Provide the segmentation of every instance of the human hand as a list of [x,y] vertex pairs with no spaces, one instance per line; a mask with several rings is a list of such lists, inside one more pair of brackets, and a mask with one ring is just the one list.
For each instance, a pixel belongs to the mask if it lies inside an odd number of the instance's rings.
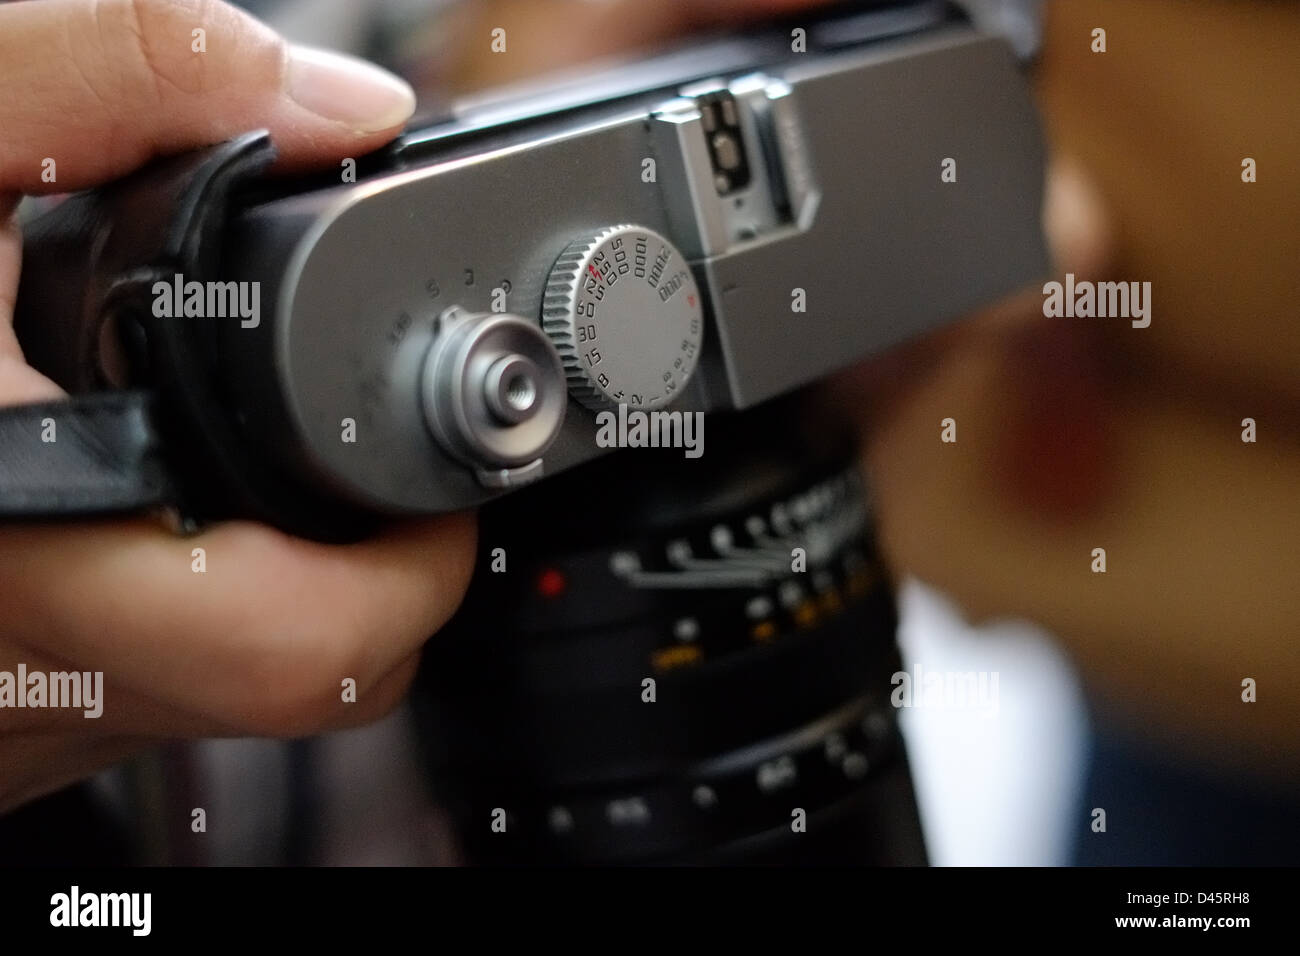
[[[452,615],[469,581],[474,549],[473,518],[456,516],[406,523],[365,543],[333,547],[300,540],[255,523],[229,522],[183,540],[147,520],[0,528],[0,672],[103,672],[102,716],[88,720],[81,709],[0,709],[0,811],[74,780],[166,737],[252,735],[295,736],[376,719],[399,700],[413,675],[422,643]],[[156,156],[216,143],[252,128],[269,128],[285,169],[331,164],[376,148],[396,135],[413,110],[414,98],[405,83],[357,60],[292,47],[263,24],[222,2],[48,0],[0,6],[0,62],[8,93],[0,102],[0,405],[56,398],[60,389],[25,364],[11,325],[19,273],[20,233],[12,215],[21,194],[76,190],[114,179]],[[195,547],[205,549],[205,572],[191,570]],[[355,703],[343,702],[343,680],[355,680]],[[42,181],[46,158],[55,161],[56,182]],[[200,53],[193,30],[205,30]]]

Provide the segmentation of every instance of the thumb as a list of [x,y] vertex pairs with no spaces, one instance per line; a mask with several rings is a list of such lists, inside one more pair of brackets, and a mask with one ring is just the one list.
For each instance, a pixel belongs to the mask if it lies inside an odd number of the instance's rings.
[[0,4],[0,64],[4,64],[7,96],[0,100],[0,191],[63,192],[86,187],[130,171],[156,155],[208,145],[253,128],[269,128],[280,152],[283,167],[361,154],[390,140],[414,111],[414,95],[406,83],[376,67],[346,56],[290,45],[267,26],[225,2],[129,0],[45,0],[39,3]]
[[34,402],[54,399],[63,394],[59,386],[26,364],[11,324],[11,317],[20,264],[20,236],[14,208],[17,197],[0,196],[0,408],[22,402]]

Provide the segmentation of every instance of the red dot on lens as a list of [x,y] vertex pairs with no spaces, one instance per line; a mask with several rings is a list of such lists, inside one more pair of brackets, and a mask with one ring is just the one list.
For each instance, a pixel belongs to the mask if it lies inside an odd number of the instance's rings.
[[562,573],[554,568],[544,570],[537,578],[537,591],[543,598],[554,598],[563,593],[567,585],[566,579]]

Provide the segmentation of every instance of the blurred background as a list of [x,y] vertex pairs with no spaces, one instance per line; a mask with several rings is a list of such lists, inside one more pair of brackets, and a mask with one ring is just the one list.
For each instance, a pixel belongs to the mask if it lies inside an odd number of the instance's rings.
[[[974,373],[965,359],[906,365],[928,435],[951,408],[974,430],[1026,400],[1050,417],[1014,472],[951,473],[930,445],[910,456],[876,438],[867,462],[886,502],[901,501],[884,528],[900,573],[901,646],[908,671],[995,673],[996,708],[908,709],[901,715],[931,861],[938,865],[1294,864],[1300,861],[1300,801],[1296,784],[1297,571],[1300,567],[1295,374],[1300,352],[1297,228],[1300,29],[1293,4],[1062,2],[994,2],[968,4],[978,21],[1005,32],[1022,54],[1037,50],[1035,81],[1051,146],[1087,172],[1108,218],[1067,206],[1092,230],[1083,242],[1069,221],[1055,228],[1081,276],[1107,267],[1116,279],[1151,279],[1156,287],[1152,334],[1090,328],[1030,348],[1029,385]],[[304,742],[212,741],[183,746],[12,814],[0,829],[0,854],[53,862],[42,822],[75,809],[107,858],[230,864],[393,864],[455,862],[446,819],[428,802],[406,711],[374,726]],[[682,31],[723,30],[737,16],[798,8],[800,2],[620,3],[615,0],[249,0],[243,4],[296,41],[352,51],[396,70],[417,86],[422,115],[439,115],[456,96],[611,54],[655,48]],[[1136,378],[1146,382],[1150,429],[1183,443],[1161,475],[1174,487],[1158,509],[1138,493],[1103,500],[1101,522],[1075,514],[1114,485],[1139,485],[1151,476],[1136,465],[1125,471],[1128,403],[1113,396]],[[1138,546],[1146,575],[1106,596],[1052,573],[1059,550],[1078,545],[1083,572],[1097,525]],[[1238,457],[1238,419],[1253,412],[1285,435],[1283,449],[1259,454],[1274,468],[1259,480]],[[207,808],[210,840],[203,859],[189,857],[185,841],[153,812],[165,800]],[[1242,724],[1236,687],[1246,673],[1285,700],[1257,727]],[[977,501],[1020,496],[1053,518],[981,523]],[[994,348],[985,332],[1017,325],[1005,312],[981,317],[951,343],[988,358]],[[484,57],[479,40],[497,23],[533,40],[508,58]],[[1271,181],[1243,212],[1238,174],[1243,156],[1258,156]],[[1211,415],[1226,437],[1216,445],[1162,423],[1166,407],[1176,423]],[[909,516],[952,516],[952,534],[913,539]],[[98,824],[124,815],[138,821],[135,849]],[[1095,391],[1066,381],[1103,354]],[[1016,532],[1021,572],[999,567]],[[1168,449],[1144,431],[1134,442],[1157,458]],[[1096,27],[1106,28],[1110,61],[1093,51]],[[1190,692],[1180,706],[1155,703],[1181,684]],[[554,30],[578,16],[609,29]],[[1079,407],[1089,402],[1110,417],[1098,425]],[[1222,647],[1244,649],[1242,664],[1224,663]],[[1093,808],[1106,810],[1107,832],[1092,830]],[[1265,741],[1257,750],[1236,743],[1254,732]],[[1044,431],[1058,424],[1072,436],[1063,442]],[[912,486],[891,498],[893,481]]]

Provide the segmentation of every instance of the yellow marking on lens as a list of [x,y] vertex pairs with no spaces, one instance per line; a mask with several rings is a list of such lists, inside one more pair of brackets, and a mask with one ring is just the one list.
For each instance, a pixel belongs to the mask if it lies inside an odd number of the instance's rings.
[[802,628],[808,628],[814,626],[817,622],[819,616],[816,605],[812,600],[805,600],[795,611],[793,616],[797,624]]
[[701,647],[688,645],[679,645],[660,649],[652,653],[651,657],[652,665],[656,671],[663,672],[673,669],[698,663],[704,657]]

